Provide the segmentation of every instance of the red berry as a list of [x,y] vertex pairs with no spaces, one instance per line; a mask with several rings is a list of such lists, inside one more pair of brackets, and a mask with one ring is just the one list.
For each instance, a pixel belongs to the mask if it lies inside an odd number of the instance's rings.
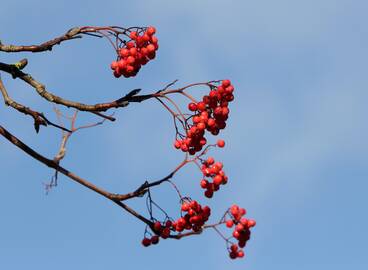
[[135,40],[137,37],[138,36],[136,31],[132,31],[134,32],[131,32],[129,36],[130,36],[130,38]]
[[199,123],[201,119],[200,118],[198,115],[195,115],[193,118],[193,123],[195,124]]
[[134,47],[129,49],[129,53],[132,57],[133,56],[137,55],[137,51],[138,53],[137,48]]
[[226,226],[229,228],[231,228],[234,224],[233,220],[229,219],[231,220],[227,220],[226,222]]
[[[207,140],[204,138],[202,138],[199,142],[200,145],[203,146],[207,143]],[[199,149],[199,151],[200,151],[200,150]]]
[[116,78],[119,78],[121,76],[121,72],[120,74],[116,69],[113,74]]
[[225,92],[228,94],[232,94],[234,90],[234,87],[231,85],[225,88]]
[[[153,44],[157,44],[158,42],[158,38],[155,36],[151,36],[151,40]],[[157,51],[157,46],[156,49]]]
[[246,241],[244,240],[240,240],[238,243],[238,244],[240,248],[244,248],[246,244]]
[[236,226],[236,230],[240,232],[244,230],[244,225],[240,223],[239,222]]
[[241,218],[240,221],[240,223],[244,226],[248,226],[248,220],[245,218]]
[[150,44],[146,47],[148,52],[151,53],[155,52],[155,50],[156,50],[154,45]]
[[112,70],[115,70],[116,69],[118,65],[117,61],[113,61],[111,64],[111,66],[110,66]]
[[134,64],[136,60],[135,57],[131,56],[128,56],[127,60],[126,60],[128,64]]
[[156,33],[156,31],[155,27],[151,26],[147,28],[146,33],[151,36],[152,35]]
[[210,176],[211,172],[209,168],[204,168],[202,171],[205,176]]
[[206,127],[205,123],[201,122],[197,124],[197,128],[200,130],[204,130]]
[[192,200],[190,203],[190,207],[193,209],[196,209],[198,206],[199,205],[197,201],[196,200]]
[[188,107],[190,111],[196,111],[197,109],[197,104],[192,102],[193,103],[189,103]]
[[227,116],[229,113],[229,109],[227,107],[223,107],[222,110],[222,114],[223,116]]
[[250,228],[255,226],[256,225],[256,221],[252,219],[249,219],[248,222],[248,227]]
[[208,181],[204,179],[202,179],[200,183],[200,184],[203,189],[207,188],[208,184]]
[[204,215],[209,216],[210,216],[211,212],[211,210],[209,206],[204,206],[202,210],[203,210]]
[[183,203],[181,207],[181,210],[185,212],[189,210],[189,206],[190,207],[188,203]]
[[202,112],[203,110],[204,112],[206,108],[206,104],[203,102],[198,102],[197,105],[198,110]]
[[170,235],[170,228],[167,228],[163,229],[163,230],[161,234],[161,237],[164,239],[168,238]]
[[217,128],[212,130],[211,129],[211,134],[215,136],[219,134],[219,129]]
[[231,214],[233,215],[237,215],[239,210],[239,207],[236,205],[232,205],[230,209]]
[[205,104],[209,104],[211,100],[209,96],[208,95],[204,95],[206,96],[203,96],[202,100]]
[[221,185],[223,179],[221,175],[217,175],[213,178],[213,182],[214,184],[219,186],[220,185]]
[[143,246],[147,247],[151,244],[151,240],[150,239],[145,237],[146,238],[143,238],[142,242],[141,242]]
[[187,152],[188,150],[188,146],[186,144],[182,144],[181,146],[181,150],[184,152]]
[[240,235],[240,233],[236,230],[234,230],[232,235],[233,235],[234,238],[239,239]]
[[233,252],[230,252],[229,255],[231,259],[236,259],[237,257],[237,253]]
[[207,198],[212,198],[213,196],[213,190],[209,189],[207,189],[204,194]]
[[152,60],[153,59],[154,59],[156,55],[154,51],[153,52],[149,52],[147,56],[148,58]]
[[121,69],[122,70],[126,68],[126,62],[124,60],[120,60],[117,62],[119,69]]
[[174,146],[177,150],[178,149],[181,147],[181,142],[178,140],[176,140],[174,144]]
[[226,101],[229,101],[230,102],[234,100],[234,95],[231,94],[226,96]]
[[125,48],[121,48],[123,49],[120,49],[119,53],[120,57],[125,57],[129,56],[129,50]]
[[221,148],[223,148],[225,145],[225,141],[220,139],[220,140],[217,141],[217,146]]
[[213,118],[209,118],[207,124],[209,127],[214,127],[216,124],[215,120]]
[[178,232],[182,232],[184,229],[184,227],[177,225],[176,228],[177,233]]
[[184,227],[186,226],[186,220],[183,218],[179,218],[177,222],[177,226]]
[[214,114],[216,118],[221,115],[222,115],[222,107],[216,107],[214,111]]
[[219,86],[218,88],[217,86],[217,91],[220,96],[222,96],[224,93],[224,87],[223,86]]
[[168,226],[170,228],[173,224],[171,220],[167,220],[165,224],[167,228]]
[[239,250],[237,253],[237,257],[241,258],[245,257],[243,256],[245,255],[243,250]]
[[155,235],[151,237],[151,243],[155,245],[156,244],[159,242],[159,236]]
[[134,43],[135,42],[130,42],[132,41],[126,43],[126,47],[129,49],[135,46]]
[[208,157],[206,162],[207,162],[208,165],[212,165],[214,162],[215,161],[213,157]]
[[232,244],[230,248],[232,252],[236,252],[238,250],[238,246],[236,244]]
[[231,84],[230,80],[226,80],[228,79],[222,81],[222,86],[226,88],[227,87],[230,85],[231,85]]
[[150,40],[150,36],[146,33],[142,36],[142,40],[145,42],[148,42]]
[[213,165],[218,168],[219,168],[220,171],[223,167],[223,164],[221,162],[217,162]]
[[156,232],[160,232],[160,231],[162,227],[160,222],[158,221],[155,222],[153,228],[154,226],[154,231]]
[[147,48],[144,47],[140,49],[140,52],[144,58],[148,53],[148,52]]

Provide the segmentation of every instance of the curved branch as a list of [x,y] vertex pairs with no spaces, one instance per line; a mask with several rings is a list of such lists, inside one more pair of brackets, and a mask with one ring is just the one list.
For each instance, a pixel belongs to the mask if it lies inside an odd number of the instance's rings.
[[24,114],[29,115],[34,118],[34,126],[36,130],[36,132],[38,132],[41,125],[46,126],[49,124],[65,131],[69,131],[69,130],[65,128],[53,123],[46,118],[42,113],[35,111],[15,101],[9,96],[7,91],[2,81],[0,75],[0,92],[2,93],[4,100],[5,105],[10,106],[15,109]]
[[78,183],[99,194],[112,201],[127,211],[131,214],[145,223],[150,226],[152,226],[152,222],[135,211],[129,207],[125,204],[116,199],[116,195],[108,192],[102,189],[82,178],[62,167],[55,161],[47,158],[35,151],[13,135],[0,125],[0,134],[9,141],[16,146],[35,159],[39,161],[45,165],[56,170],[61,173]]
[[10,74],[15,78],[19,78],[31,86],[36,90],[39,95],[48,101],[56,104],[60,104],[65,106],[75,108],[81,111],[97,112],[106,111],[112,108],[126,107],[130,102],[141,102],[145,100],[153,97],[153,95],[144,95],[138,96],[130,94],[133,92],[136,93],[137,89],[133,90],[128,94],[118,99],[111,102],[99,103],[92,105],[82,103],[64,99],[47,91],[45,86],[41,83],[36,80],[30,75],[21,71],[13,65],[11,65],[0,62],[0,70],[1,70]]
[[61,36],[55,38],[38,45],[21,46],[13,45],[5,45],[0,42],[0,51],[11,53],[18,52],[31,52],[35,53],[36,52],[51,51],[54,45],[58,45],[64,41],[80,38],[82,38],[83,37],[77,34],[81,34],[86,31],[84,31],[77,27],[71,29]]

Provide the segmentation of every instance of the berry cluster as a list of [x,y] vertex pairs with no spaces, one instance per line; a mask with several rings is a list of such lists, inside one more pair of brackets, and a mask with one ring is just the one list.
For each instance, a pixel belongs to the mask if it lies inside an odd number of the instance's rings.
[[204,177],[208,177],[212,178],[212,182],[210,182],[206,179],[205,178],[201,180],[200,184],[202,188],[207,190],[203,194],[208,198],[212,198],[214,192],[219,190],[220,186],[220,185],[224,185],[228,182],[228,178],[223,170],[223,164],[220,162],[215,162],[214,158],[209,156],[206,160],[202,162],[202,167],[201,169],[204,176]]
[[203,96],[202,101],[196,103],[192,102],[188,104],[188,109],[194,113],[192,116],[192,125],[188,125],[186,132],[186,137],[180,140],[176,140],[174,144],[175,148],[180,149],[184,152],[188,152],[189,154],[193,155],[197,152],[201,151],[203,147],[207,142],[204,136],[206,130],[210,132],[213,135],[217,135],[220,131],[226,127],[226,120],[228,119],[229,113],[228,103],[234,100],[233,90],[235,89],[229,80],[223,80],[220,86],[215,86],[211,85],[211,90],[208,95]]
[[206,206],[202,207],[197,201],[193,200],[192,201],[188,200],[184,200],[181,206],[181,210],[187,213],[172,224],[174,230],[181,233],[184,229],[188,230],[192,230],[196,232],[200,231],[205,223],[209,218],[211,211],[210,207]]
[[143,246],[147,247],[151,245],[152,244],[157,244],[159,241],[159,236],[155,235],[154,234],[151,238],[145,237],[143,238],[141,242]]
[[149,239],[148,237],[144,237],[142,241],[142,245],[146,247],[150,246],[152,244],[157,244],[159,241],[159,237],[166,239],[170,236],[170,230],[172,226],[172,222],[169,220],[165,221],[167,222],[162,223],[159,221],[154,222],[153,225],[152,230],[155,234],[156,235],[152,235]]
[[229,250],[229,255],[231,259],[241,258],[244,257],[244,252],[239,248],[244,248],[251,235],[250,228],[254,227],[256,224],[255,220],[247,219],[243,217],[246,213],[246,210],[234,204],[229,210],[230,219],[226,221],[226,226],[231,229],[234,225],[234,230],[232,234],[233,237],[238,240],[238,244],[232,244]]
[[158,221],[155,222],[153,226],[153,231],[158,235],[164,239],[168,238],[170,234],[170,229],[172,225],[172,222],[169,220],[168,220],[163,224]]
[[119,49],[118,53],[118,57],[117,61],[113,61],[111,65],[111,69],[114,70],[114,76],[118,78],[122,75],[125,77],[132,77],[136,75],[142,66],[149,62],[150,60],[155,58],[156,52],[158,48],[158,40],[156,36],[154,36],[156,29],[153,27],[149,27],[141,33],[133,30],[130,34],[131,41],[125,43],[123,47]]
[[[177,113],[163,102],[161,102],[169,112],[173,115],[176,129],[177,139],[174,144],[175,148],[180,149],[187,154],[184,161],[174,170],[170,177],[177,171],[186,164],[193,161],[199,168],[203,175],[200,185],[204,190],[204,195],[208,198],[212,198],[215,192],[219,190],[221,185],[227,184],[228,178],[224,171],[222,162],[217,161],[212,157],[202,157],[207,154],[209,148],[216,147],[223,148],[225,145],[225,140],[219,139],[216,144],[208,144],[205,135],[208,132],[215,136],[226,127],[226,122],[229,116],[229,110],[228,105],[234,98],[233,92],[234,88],[229,80],[215,81],[205,83],[194,84],[177,90],[163,90],[159,91],[161,97],[173,93],[180,93],[194,101],[188,104],[188,109],[192,112],[183,114],[175,102],[167,98],[177,109]],[[149,226],[153,233],[149,233],[150,237],[146,237],[141,241],[144,246],[158,243],[160,237],[164,239],[169,237],[179,239],[186,236],[201,233],[203,229],[212,228],[226,241],[229,254],[231,259],[241,258],[245,256],[243,249],[250,238],[251,233],[250,229],[257,224],[254,220],[245,218],[246,210],[236,205],[231,206],[225,213],[219,222],[214,224],[206,224],[211,214],[211,209],[207,206],[201,206],[198,202],[187,197],[182,197],[177,187],[172,183],[178,194],[181,199],[181,216],[176,220],[171,219],[161,208],[154,203],[158,207],[163,211],[166,216],[166,222],[160,222],[152,217],[152,211],[150,210],[152,223]],[[203,96],[201,102],[196,102],[192,96],[182,91],[194,85],[205,85],[211,88],[208,95]],[[224,224],[229,228],[233,228],[232,235],[227,238],[216,228]],[[185,132],[181,133],[179,132],[176,120],[180,121]],[[203,152],[189,160],[188,154],[193,155],[201,151]],[[148,198],[152,206],[152,199],[150,193]],[[188,229],[191,232],[183,232]]]

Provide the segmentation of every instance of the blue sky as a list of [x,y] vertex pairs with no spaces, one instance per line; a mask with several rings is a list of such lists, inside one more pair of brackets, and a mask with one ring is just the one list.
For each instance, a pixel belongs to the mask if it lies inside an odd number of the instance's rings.
[[[10,63],[27,56],[29,63],[25,70],[43,82],[56,94],[89,103],[114,99],[139,86],[146,93],[159,89],[174,79],[179,79],[178,85],[230,77],[236,88],[236,99],[232,106],[227,130],[220,135],[228,142],[224,149],[214,151],[213,155],[224,163],[231,182],[211,200],[203,199],[198,186],[200,175],[193,167],[186,168],[174,179],[182,191],[214,207],[215,220],[233,202],[243,205],[258,222],[246,251],[246,260],[229,261],[223,241],[213,232],[209,231],[200,236],[176,241],[162,241],[158,246],[143,248],[140,243],[145,226],[108,201],[62,177],[57,188],[46,196],[41,184],[50,178],[52,171],[25,155],[4,139],[0,139],[2,186],[0,193],[0,269],[97,269],[113,267],[175,269],[332,269],[367,269],[366,248],[368,218],[366,214],[368,165],[367,87],[368,36],[366,11],[368,7],[366,1],[325,0],[321,1],[160,1],[15,1],[2,2],[0,13],[0,38],[3,43],[26,44],[37,43],[63,33],[71,27],[87,25],[156,26],[160,44],[157,58],[144,67],[136,78],[115,80],[108,67],[114,55],[107,41],[90,38],[63,43],[52,51],[40,54],[1,54],[1,61]],[[153,100],[115,112],[118,121],[73,135],[63,165],[78,174],[110,190],[121,192],[130,191],[147,179],[157,179],[167,174],[183,157],[171,147],[174,133],[170,116]],[[32,120],[0,105],[0,122],[27,143],[52,158],[59,146],[60,132],[51,128],[43,128],[38,136],[32,129]],[[14,99],[52,115],[52,108],[24,84],[2,75],[3,80]],[[156,199],[170,210],[175,209],[177,200],[173,191],[168,186],[153,191]],[[88,123],[94,119],[81,112],[80,123]],[[143,200],[135,200],[129,204],[142,210]]]

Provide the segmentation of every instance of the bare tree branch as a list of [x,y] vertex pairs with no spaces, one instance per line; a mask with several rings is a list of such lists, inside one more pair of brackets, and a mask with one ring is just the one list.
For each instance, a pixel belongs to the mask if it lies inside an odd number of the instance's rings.
[[65,131],[69,131],[69,130],[65,128],[53,123],[46,118],[43,114],[33,110],[15,101],[9,96],[7,91],[2,81],[1,76],[0,77],[0,90],[3,96],[5,104],[12,107],[20,112],[33,117],[34,121],[34,126],[37,132],[39,131],[40,125],[46,126],[49,124]]
[[129,207],[125,204],[116,199],[116,195],[108,192],[102,189],[62,167],[55,161],[47,158],[35,151],[13,135],[9,132],[2,126],[0,124],[0,134],[9,141],[16,146],[35,159],[39,161],[45,165],[56,170],[71,179],[78,183],[99,194],[112,201],[127,211],[131,214],[145,223],[150,226],[152,225],[152,222],[141,215]]
[[54,45],[58,45],[64,41],[80,38],[83,36],[79,35],[77,35],[83,33],[80,28],[76,27],[69,30],[68,32],[61,36],[45,42],[41,44],[37,45],[22,46],[12,45],[5,45],[0,42],[0,51],[11,53],[18,52],[36,52],[51,51]]

